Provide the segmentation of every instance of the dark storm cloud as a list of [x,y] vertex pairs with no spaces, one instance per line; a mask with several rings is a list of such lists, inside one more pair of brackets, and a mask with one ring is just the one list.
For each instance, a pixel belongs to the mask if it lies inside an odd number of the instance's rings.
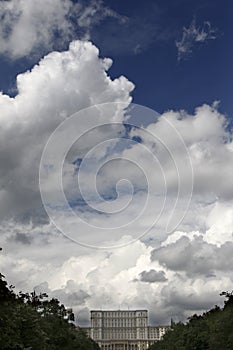
[[59,289],[56,289],[52,291],[49,287],[49,286],[48,282],[44,282],[34,288],[37,294],[38,293],[44,293],[48,294],[49,298],[58,298],[61,302],[70,307],[75,306],[81,305],[85,304],[85,300],[91,296],[87,293],[87,292],[80,288],[76,282],[72,280],[68,280],[66,284],[66,285]]
[[[220,301],[220,297],[216,293],[216,291],[209,290],[204,293],[200,293],[191,291],[187,292],[180,287],[176,287],[173,285],[168,286],[170,287],[164,286],[161,292],[161,297],[163,300],[163,304],[165,309],[170,310],[170,314],[179,315],[184,314],[184,310],[188,310],[193,312],[198,311],[206,310],[212,307],[215,303]],[[182,281],[179,282],[182,284]]]
[[13,236],[13,240],[15,240],[15,242],[18,242],[22,244],[30,245],[32,241],[31,236],[30,238],[27,234],[23,233],[16,233],[14,237]]
[[143,271],[139,274],[140,280],[140,281],[145,282],[151,283],[158,282],[163,282],[167,281],[166,275],[165,275],[164,271],[157,271],[153,269],[152,269],[148,271]]
[[233,242],[227,242],[219,247],[213,244],[206,243],[201,236],[195,236],[193,240],[191,240],[187,237],[183,236],[175,242],[163,247],[153,250],[151,256],[152,261],[156,260],[163,266],[173,271],[181,271],[186,272],[187,275],[191,276],[200,275],[204,275],[208,277],[213,275],[214,271],[230,271],[233,261],[232,251],[233,251]]

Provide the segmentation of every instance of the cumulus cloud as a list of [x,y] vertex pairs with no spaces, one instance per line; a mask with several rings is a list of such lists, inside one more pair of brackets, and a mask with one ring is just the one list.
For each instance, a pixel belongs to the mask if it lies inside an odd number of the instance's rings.
[[[38,170],[42,151],[52,131],[63,121],[75,112],[89,106],[98,103],[120,101],[128,104],[131,100],[129,93],[133,88],[133,84],[123,77],[113,81],[105,74],[113,61],[106,59],[100,59],[98,49],[90,43],[77,41],[72,43],[68,51],[62,52],[52,52],[40,61],[32,70],[18,76],[17,81],[18,94],[15,98],[11,98],[6,95],[0,94],[1,114],[0,118],[1,130],[1,146],[0,157],[5,167],[1,167],[0,206],[1,218],[15,216],[40,217],[42,209],[40,205],[41,201],[38,184]],[[112,119],[122,121],[122,116],[120,110],[115,112],[114,108],[102,118],[110,123]]]
[[[156,122],[149,125],[145,129],[148,133],[136,129],[132,131],[132,136],[139,136],[142,141],[134,147],[124,152],[125,155],[130,156],[135,159],[144,155],[144,151],[140,144],[145,144],[151,151],[155,152],[157,158],[165,171],[167,187],[171,192],[177,187],[177,178],[176,169],[172,164],[171,159],[177,162],[179,175],[182,180],[182,186],[189,181],[190,173],[187,168],[187,161],[182,143],[177,136],[178,132],[187,148],[188,154],[191,160],[194,176],[194,195],[201,195],[204,201],[204,194],[208,194],[213,199],[220,198],[231,199],[233,184],[231,180],[232,162],[233,153],[232,150],[232,137],[231,132],[227,129],[228,121],[214,106],[204,105],[196,109],[194,116],[182,111],[178,112],[172,111],[167,112],[161,115]],[[161,187],[160,177],[155,177],[153,172],[148,171],[149,176],[154,177],[154,188]],[[144,157],[145,169],[152,167],[150,160]],[[171,152],[171,157],[168,154],[168,148]],[[170,124],[173,128],[168,128]]]
[[[225,244],[221,254],[211,256],[211,252],[215,254],[218,249],[213,245],[208,246],[206,242],[200,245],[201,237],[188,238],[190,233],[182,233],[181,238],[176,239],[179,235],[174,233],[173,241],[177,244],[164,242],[164,246],[169,248],[166,253],[171,255],[170,261],[178,259],[179,255],[184,253],[181,249],[184,240],[190,254],[178,272],[177,265],[168,264],[169,259],[164,250],[160,257],[148,244],[138,241],[131,245],[120,249],[106,250],[91,250],[75,245],[57,232],[52,225],[44,225],[33,227],[27,224],[13,225],[7,228],[9,238],[5,242],[3,251],[0,256],[1,272],[6,274],[10,283],[16,284],[17,290],[34,290],[48,293],[50,297],[58,297],[66,305],[73,308],[79,324],[88,326],[89,318],[89,309],[102,308],[128,308],[149,308],[151,324],[168,324],[172,316],[176,321],[181,320],[195,312],[200,312],[222,301],[218,294],[224,289],[230,289],[232,284],[233,276],[227,262],[231,260],[232,242],[229,246],[227,255],[227,244]],[[24,249],[19,249],[18,242],[14,237],[17,230],[33,237],[34,243],[30,246],[24,243]],[[222,266],[220,271],[214,269],[214,273],[210,273],[216,265],[209,270],[210,264],[208,263],[206,268],[197,263],[198,253],[204,266],[208,259]],[[228,258],[223,262],[224,252]],[[180,250],[176,250],[178,244]],[[220,255],[222,260],[218,262]],[[197,266],[200,272],[198,275]]]
[[[27,224],[17,221],[6,221],[6,215],[15,202],[20,202],[20,198],[25,199],[25,185],[30,194],[30,181],[38,182],[36,163],[30,162],[28,167],[21,161],[26,129],[33,133],[32,142],[40,145],[39,149],[29,146],[30,150],[37,151],[38,160],[45,141],[53,129],[71,113],[94,102],[108,101],[109,96],[115,101],[123,100],[127,105],[130,101],[130,92],[134,85],[123,78],[112,81],[105,72],[111,61],[98,59],[98,50],[90,44],[77,42],[71,45],[70,50],[62,53],[53,53],[40,62],[34,69],[18,78],[19,95],[13,99],[2,95],[2,126],[7,135],[16,135],[20,129],[20,136],[16,144],[1,149],[2,158],[10,160],[2,179],[9,179],[9,174],[16,174],[11,184],[5,183],[6,193],[11,191],[15,182],[20,191],[13,193],[12,202],[5,212],[3,203],[1,212],[4,213],[5,224],[1,226],[1,234],[4,251],[1,255],[1,265],[10,282],[16,284],[18,289],[44,291],[53,296],[58,296],[68,306],[72,306],[76,314],[83,324],[88,324],[88,310],[101,307],[147,307],[151,312],[151,321],[157,324],[168,323],[172,316],[179,321],[194,312],[200,312],[220,302],[219,293],[223,289],[231,289],[233,277],[227,263],[231,261],[232,243],[232,202],[229,195],[232,190],[231,176],[232,144],[230,132],[226,130],[226,119],[214,107],[205,105],[197,109],[194,116],[180,112],[167,112],[147,127],[150,132],[160,137],[172,151],[177,160],[183,161],[181,150],[175,136],[166,129],[165,117],[169,120],[181,134],[189,150],[194,168],[194,194],[191,208],[181,226],[182,230],[171,235],[163,234],[164,226],[162,221],[156,226],[150,236],[152,240],[137,241],[132,245],[115,250],[87,250],[65,239],[51,224],[39,222]],[[131,137],[140,136],[141,144],[133,144],[130,148],[118,149],[118,153],[136,160],[144,157],[143,166],[153,181],[154,174],[151,161],[145,157],[141,147],[146,146],[155,150],[168,178],[168,199],[172,201],[172,189],[177,187],[177,177],[173,174],[174,168],[165,156],[164,149],[159,141],[153,144],[151,137],[146,137],[144,132],[136,128],[130,131]],[[121,167],[104,168],[101,189],[111,179],[114,183],[122,177],[141,180],[141,174],[125,164]],[[109,237],[109,231],[104,230],[98,240],[103,241],[112,240],[123,245],[128,240],[124,237]],[[146,227],[157,211],[157,207],[150,207],[151,211],[141,218],[140,225]],[[92,214],[88,217],[91,222],[112,221],[115,226],[114,219],[99,216]],[[82,152],[92,147],[101,137],[92,133],[91,142],[85,142]],[[140,208],[143,195],[139,192],[129,217]],[[98,161],[104,154],[108,156],[103,146],[102,153],[93,153]],[[154,195],[158,190],[158,172],[153,187]],[[25,158],[31,157],[27,146],[30,139],[26,139]],[[122,236],[133,234],[126,226],[122,231]],[[32,204],[31,199],[25,206],[23,213],[27,213]],[[203,143],[205,145],[199,152],[196,157],[196,146]],[[15,205],[13,214],[21,212],[23,208]],[[90,226],[89,230],[79,233],[87,236],[93,234]],[[120,123],[124,122],[123,113],[116,114]],[[188,176],[185,165],[181,170],[184,178]],[[21,182],[18,173],[18,169],[27,181]],[[162,219],[165,220],[169,212],[169,205]],[[39,132],[38,141],[34,132],[34,128]],[[182,200],[178,211],[183,211]],[[40,202],[37,198],[35,209]],[[104,120],[109,121],[109,113]],[[4,140],[7,146],[9,137]],[[20,123],[29,127],[24,129]],[[203,176],[204,169],[208,176]],[[30,167],[34,164],[32,174]],[[85,74],[89,77],[86,82]]]
[[[18,289],[44,291],[61,299],[67,306],[71,306],[85,325],[88,321],[88,310],[95,308],[139,307],[151,309],[151,320],[156,323],[168,323],[171,317],[180,320],[194,312],[204,310],[220,301],[219,292],[232,289],[233,276],[229,267],[232,249],[232,193],[233,186],[232,173],[233,155],[232,134],[227,125],[227,120],[218,110],[216,105],[210,106],[204,105],[196,109],[194,116],[182,111],[169,111],[159,116],[144,130],[132,127],[127,133],[123,124],[126,118],[124,110],[131,102],[130,93],[135,86],[124,77],[112,80],[107,71],[113,62],[109,59],[101,59],[97,48],[89,42],[75,41],[65,52],[52,52],[41,60],[33,69],[18,76],[17,81],[18,94],[13,98],[0,94],[0,157],[1,161],[0,180],[1,245],[4,249],[0,256],[1,270]],[[120,220],[110,215],[100,215],[98,211],[90,211],[83,207],[83,218],[95,225],[123,225],[119,236],[115,236],[109,228],[101,229],[96,241],[120,244],[122,249],[88,249],[75,244],[63,236],[48,219],[43,210],[38,185],[38,169],[43,148],[52,132],[73,113],[95,104],[122,101],[120,107],[116,104],[106,111],[96,108],[95,113],[103,123],[119,122],[119,128],[101,128],[87,135],[76,144],[67,155],[63,169],[66,194],[71,199],[79,199],[80,194],[74,191],[74,182],[84,156],[91,150],[90,164],[97,166],[104,158],[106,164],[97,175],[96,183],[102,197],[107,198],[110,209],[114,208],[114,200],[120,192],[122,201],[133,199],[129,211],[123,212]],[[187,206],[186,197],[190,176],[187,165],[188,158],[184,156],[184,145],[177,137],[177,132],[181,135],[191,160],[194,174],[193,197],[189,211],[177,230],[170,235],[165,229],[167,220],[172,211],[179,188],[179,177],[173,162],[175,158],[182,181],[179,201],[174,216],[181,218]],[[138,228],[146,230],[160,210],[160,206],[164,199],[161,185],[164,181],[158,162],[163,169],[166,180],[166,205],[163,215],[149,234],[130,245],[125,244],[134,239]],[[150,189],[154,204],[129,228],[125,223],[140,212],[147,196],[147,179],[150,183]],[[82,231],[81,223],[74,228],[79,237],[93,240],[93,229],[91,225]],[[85,189],[89,190],[93,170],[90,166],[84,174]],[[136,186],[130,194],[128,183],[119,188],[115,186],[123,178],[128,179]],[[105,139],[111,139],[115,134],[122,139],[121,145],[114,141],[106,145],[101,143]],[[86,127],[88,118],[77,126],[78,130]],[[48,182],[48,189],[53,195],[54,181]],[[157,163],[153,162],[149,152],[145,153],[145,149],[156,155]],[[120,161],[108,162],[114,154]],[[122,141],[127,135],[132,143]],[[103,209],[103,203],[98,203],[97,209]],[[91,16],[88,11],[83,21]],[[100,148],[94,148],[100,142]],[[141,165],[141,170],[134,166]]]
[[212,27],[211,23],[208,21],[204,22],[202,26],[197,26],[195,17],[188,28],[184,27],[183,30],[182,37],[181,39],[176,41],[176,45],[178,53],[177,54],[178,61],[180,61],[188,58],[192,53],[194,48],[199,45],[207,42],[210,40],[215,40],[217,37],[217,33],[216,29]]
[[208,277],[214,274],[216,270],[219,271],[228,271],[230,268],[233,245],[232,242],[225,242],[222,246],[218,247],[215,245],[205,242],[202,236],[194,236],[193,240],[183,236],[174,243],[160,248],[153,251],[152,255],[152,259],[157,259],[161,265],[175,271],[185,271],[189,275],[199,275],[203,274]]

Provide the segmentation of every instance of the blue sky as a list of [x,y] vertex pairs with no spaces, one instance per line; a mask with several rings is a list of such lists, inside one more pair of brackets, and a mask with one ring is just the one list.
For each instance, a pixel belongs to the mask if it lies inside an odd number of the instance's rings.
[[[229,1],[217,1],[157,1],[158,10],[153,8],[155,1],[120,2],[121,6],[115,6],[116,10],[128,16],[138,16],[138,21],[145,21],[149,26],[149,30],[145,35],[153,36],[153,32],[158,30],[158,36],[164,31],[164,38],[157,40],[157,35],[153,38],[147,48],[137,55],[124,53],[115,56],[115,63],[112,68],[111,73],[117,76],[121,71],[135,83],[134,102],[142,104],[162,112],[170,108],[192,111],[198,105],[205,103],[211,103],[215,100],[221,100],[221,109],[232,117],[232,99],[231,95],[233,78],[232,65],[233,54],[232,41],[233,26],[231,17],[233,4]],[[177,63],[177,50],[174,42],[182,37],[182,30],[183,26],[188,27],[195,16],[197,26],[202,26],[204,21],[209,21],[216,30],[216,39],[193,47],[193,53],[185,60]],[[103,53],[108,52],[108,47],[103,47]],[[101,38],[98,43],[101,48]],[[159,29],[156,28],[159,20]],[[143,40],[139,43],[143,45]],[[156,10],[160,13],[157,15]]]
[[[199,313],[220,302],[219,293],[223,290],[232,290],[233,274],[231,267],[233,263],[233,137],[231,128],[225,125],[232,121],[233,55],[232,39],[233,27],[232,19],[233,5],[231,1],[153,0],[138,1],[124,0],[77,0],[0,0],[0,88],[3,92],[0,96],[0,245],[3,249],[0,255],[1,272],[17,290],[45,292],[60,299],[65,305],[72,307],[81,324],[88,324],[90,309],[114,307],[149,308],[152,324],[167,324],[171,320],[184,320],[193,313]],[[138,127],[125,126],[128,120]]]
[[[133,94],[134,102],[153,108],[160,113],[169,109],[185,109],[192,112],[196,106],[206,103],[212,104],[216,99],[221,101],[220,110],[232,117],[232,100],[231,96],[233,76],[232,67],[233,52],[232,43],[232,37],[233,27],[231,15],[233,5],[231,1],[208,0],[202,1],[158,1],[148,0],[144,2],[138,1],[121,1],[105,1],[104,4],[121,16],[123,20],[112,17],[103,18],[92,25],[90,31],[91,40],[99,47],[102,56],[111,57],[114,63],[110,71],[111,77],[116,77],[122,74],[135,83],[136,88]],[[0,60],[0,89],[14,95],[15,76],[19,73],[31,68],[43,54],[48,52],[46,47],[41,46],[40,50],[15,60],[1,55]],[[181,40],[183,27],[188,28],[195,17],[196,27],[202,28],[205,21],[209,21],[211,26],[215,31],[215,39],[207,40],[201,44],[194,43],[191,53],[178,62],[175,42]],[[83,33],[83,29],[76,25],[74,37],[79,38]],[[61,49],[60,39],[55,36],[54,47]],[[63,49],[68,47],[68,41],[61,45]],[[84,4],[90,4],[87,0]]]

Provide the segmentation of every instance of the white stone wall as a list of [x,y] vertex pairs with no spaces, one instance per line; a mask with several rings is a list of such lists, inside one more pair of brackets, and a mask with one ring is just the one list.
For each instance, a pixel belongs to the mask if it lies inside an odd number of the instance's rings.
[[150,344],[161,339],[162,336],[164,335],[168,328],[167,326],[155,327],[148,326],[148,310],[93,310],[91,313],[91,328],[90,330],[91,338],[97,342],[103,350],[146,350]]

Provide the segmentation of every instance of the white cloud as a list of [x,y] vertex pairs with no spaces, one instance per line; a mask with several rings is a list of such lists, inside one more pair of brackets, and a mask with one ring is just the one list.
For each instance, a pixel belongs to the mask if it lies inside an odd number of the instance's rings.
[[77,39],[89,39],[91,29],[108,17],[112,17],[121,22],[127,20],[103,4],[103,1],[92,0],[87,4],[82,1],[75,3],[70,0],[10,0],[0,2],[0,53],[8,56],[12,59],[17,59],[26,56],[37,54],[45,53],[54,49],[62,49],[67,46],[70,40]]
[[209,41],[210,40],[215,40],[217,37],[216,33],[217,33],[216,29],[213,28],[211,24],[207,21],[203,23],[202,27],[198,26],[197,26],[195,17],[188,28],[184,27],[183,29],[182,38],[178,41],[177,39],[176,44],[176,45],[178,52],[178,61],[180,61],[187,58],[188,57],[192,54],[194,48],[198,45]]
[[90,37],[90,32],[93,27],[101,22],[107,17],[111,17],[117,19],[121,24],[126,22],[128,20],[127,17],[119,15],[118,13],[108,7],[105,6],[103,1],[101,0],[92,0],[89,2],[91,3],[86,6],[80,2],[80,5],[82,9],[79,16],[77,20],[78,24],[81,28],[83,28],[87,29],[86,35]]
[[[72,306],[79,321],[83,325],[87,325],[89,318],[88,310],[101,307],[110,308],[144,307],[150,309],[151,323],[164,324],[169,322],[172,316],[176,321],[181,320],[195,312],[201,312],[222,301],[218,294],[224,289],[231,290],[233,276],[228,264],[231,259],[232,243],[227,243],[220,247],[204,242],[199,235],[189,239],[189,233],[185,233],[173,243],[169,243],[157,253],[148,245],[139,241],[130,246],[106,251],[102,250],[91,250],[75,245],[58,234],[51,225],[32,227],[28,225],[16,224],[10,228],[4,245],[4,249],[0,256],[1,271],[6,275],[10,283],[16,284],[17,290],[33,290],[46,292],[51,296],[57,297],[68,306]],[[32,239],[31,246],[15,240],[15,234],[20,231]],[[177,263],[181,257],[184,263],[179,265],[179,271],[177,271]],[[188,255],[176,249],[186,249]],[[176,264],[167,265],[173,259]],[[186,248],[184,247],[182,242],[186,242]],[[151,252],[154,256],[151,262]]]
[[135,54],[139,54],[155,43],[161,41],[167,41],[174,37],[169,27],[164,28],[161,19],[162,12],[158,5],[152,2],[146,7],[140,6],[138,10],[140,14],[139,16],[132,7],[130,16],[128,17],[115,11],[107,5],[107,2],[102,0],[93,0],[89,1],[81,0],[77,1],[67,0],[9,0],[0,2],[0,53],[15,60],[24,57],[31,58],[35,61],[39,57],[53,50],[63,50],[67,48],[68,44],[71,40],[90,40],[96,44],[109,55],[126,53]]
[[[36,289],[49,292],[50,296],[58,296],[67,306],[71,305],[86,324],[89,309],[102,307],[146,307],[151,310],[151,319],[158,323],[168,323],[171,317],[182,319],[191,313],[205,309],[219,302],[219,291],[231,289],[233,277],[228,264],[232,259],[232,160],[233,156],[232,135],[226,128],[226,118],[218,112],[216,106],[200,106],[193,116],[183,112],[168,111],[158,118],[144,130],[131,130],[130,136],[141,136],[141,143],[119,148],[112,141],[113,151],[103,145],[92,153],[94,165],[104,158],[106,162],[114,152],[122,159],[127,157],[141,165],[150,182],[155,205],[151,205],[146,213],[131,227],[122,227],[121,236],[114,237],[111,230],[102,230],[96,242],[122,244],[122,249],[92,250],[76,245],[60,234],[41,212],[42,208],[38,185],[38,167],[43,148],[52,131],[71,114],[84,108],[98,103],[121,101],[125,106],[130,103],[133,84],[123,77],[113,80],[106,73],[111,64],[110,59],[100,59],[98,49],[90,43],[77,41],[72,43],[68,51],[51,53],[39,62],[33,69],[17,77],[18,95],[14,98],[0,94],[0,150],[1,168],[0,179],[1,244],[4,248],[0,255],[1,271],[17,289],[28,290]],[[128,178],[141,189],[135,193],[133,204],[127,212],[123,211],[120,220],[107,215],[103,216],[88,212],[83,213],[90,223],[120,225],[139,212],[146,197],[143,191],[146,185],[141,172],[122,161],[110,164],[103,169],[98,182],[100,192],[113,187],[119,179]],[[191,157],[194,173],[194,194],[190,210],[177,231],[169,236],[165,231],[166,221],[171,212],[177,188],[177,175],[175,167],[159,139],[170,149],[179,166],[182,181],[188,182],[190,174],[181,144],[178,140],[175,129],[181,134]],[[71,194],[70,180],[73,170],[79,169],[69,162],[77,155],[82,157],[104,138],[111,138],[116,130],[100,129],[88,136],[71,150],[64,168],[67,187]],[[163,168],[167,181],[167,202],[164,214],[149,235],[131,245],[124,246],[140,227],[145,230],[158,212],[163,198],[161,192],[162,177],[150,156],[145,151],[145,147],[154,152]],[[111,107],[107,114],[102,115],[103,122],[124,121],[123,110]],[[174,216],[180,216],[187,205],[184,188]],[[88,226],[83,232],[78,225],[75,229],[80,237],[93,237],[92,227]],[[88,184],[93,171],[91,167],[84,181]],[[168,129],[166,119],[174,126],[174,133]],[[47,188],[53,193],[53,180]],[[80,129],[85,128],[87,121],[83,120]],[[126,192],[120,199],[124,200],[130,193]],[[30,223],[25,223],[25,218],[32,219]],[[109,201],[110,207],[115,205]]]
[[207,230],[205,235],[205,239],[208,243],[217,244],[215,245],[220,246],[227,241],[231,241],[232,243],[233,237],[233,206],[232,201],[224,202],[220,201],[216,203],[206,219],[206,224]]
[[55,37],[55,31],[61,32],[60,33],[62,40],[67,41],[70,37],[72,33],[72,29],[67,17],[72,6],[72,2],[68,0],[63,1],[59,0],[13,0],[9,1],[2,1],[0,5],[1,20],[0,29],[0,41],[1,53],[6,54],[13,58],[19,58],[30,54],[34,51],[43,48],[49,49],[53,47],[53,41]]
[[[195,115],[190,115],[182,111],[178,112],[170,111],[161,115],[157,122],[151,124],[146,128],[146,132],[138,129],[132,131],[132,136],[140,136],[142,140],[142,144],[149,148],[156,156],[163,168],[165,172],[167,187],[171,193],[177,188],[177,170],[172,162],[177,161],[178,171],[183,185],[188,182],[190,176],[190,172],[187,166],[187,155],[181,141],[177,136],[177,132],[181,135],[190,157],[194,175],[194,195],[201,195],[203,199],[205,195],[209,196],[212,200],[218,198],[231,199],[233,194],[233,184],[231,175],[233,154],[232,149],[232,136],[230,132],[226,130],[227,120],[215,107],[204,105],[196,109]],[[144,167],[152,181],[154,191],[161,187],[162,179],[161,175],[156,170],[156,178],[152,170],[154,166],[141,144],[138,144],[128,150],[124,151],[124,155],[132,159],[143,159]],[[170,158],[167,149],[171,151]]]
[[[113,81],[107,76],[106,71],[111,64],[111,60],[100,59],[98,49],[90,43],[77,41],[70,44],[69,51],[59,53],[53,52],[46,56],[32,70],[18,76],[17,81],[18,94],[14,99],[4,95],[0,95],[1,114],[0,119],[1,130],[0,145],[0,158],[5,167],[1,167],[0,194],[0,206],[1,218],[29,215],[37,217],[41,208],[41,202],[38,184],[38,170],[42,151],[50,135],[60,123],[75,112],[91,105],[98,103],[120,101],[128,104],[131,100],[129,93],[133,88],[133,84],[123,77]],[[122,120],[121,110],[115,112],[114,107],[103,117],[103,121]]]

